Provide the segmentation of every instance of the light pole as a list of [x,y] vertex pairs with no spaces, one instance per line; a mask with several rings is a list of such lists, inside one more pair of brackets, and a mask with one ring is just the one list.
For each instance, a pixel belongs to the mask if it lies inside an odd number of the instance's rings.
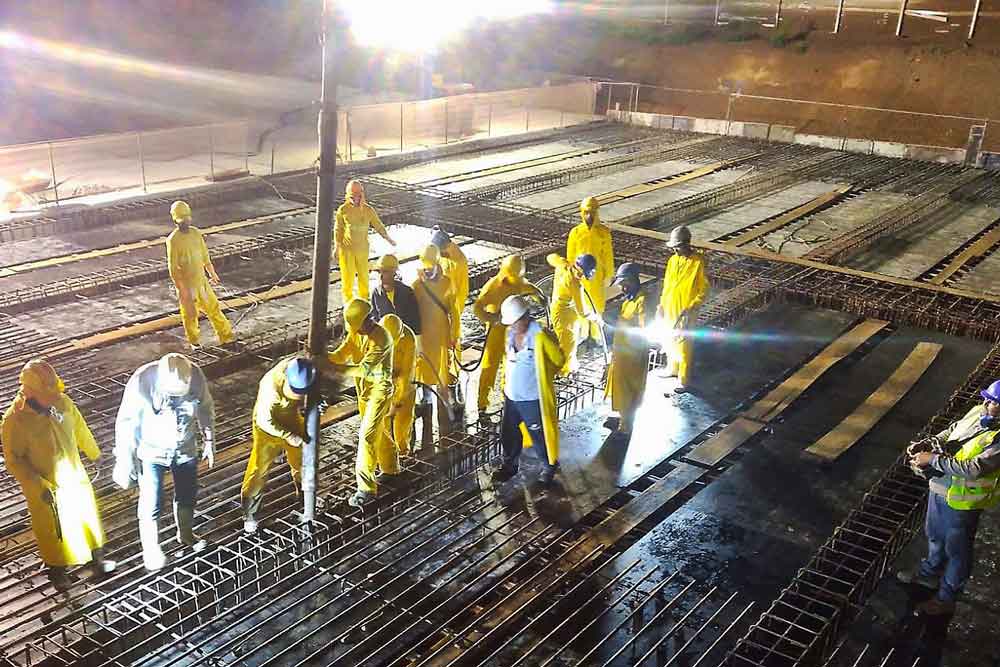
[[[338,58],[336,53],[343,33],[335,30],[336,24],[333,0],[324,0],[321,33],[323,60],[321,93],[318,126],[320,158],[317,179],[317,211],[314,240],[310,321],[308,339],[308,351],[311,358],[316,359],[327,353],[327,317],[332,247],[337,129],[336,95]],[[304,505],[302,518],[304,522],[312,521],[315,515],[318,447],[320,424],[320,396],[318,380],[308,394],[306,416],[308,441],[303,450],[302,463],[302,485]]]

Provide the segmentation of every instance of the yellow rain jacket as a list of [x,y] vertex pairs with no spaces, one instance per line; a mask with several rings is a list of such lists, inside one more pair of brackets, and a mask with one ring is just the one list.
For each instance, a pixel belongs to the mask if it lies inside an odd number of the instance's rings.
[[409,454],[415,416],[416,388],[414,382],[416,367],[416,337],[411,328],[402,323],[400,337],[393,345],[392,379],[393,387],[392,415],[387,419],[382,438],[388,438],[392,442],[380,446],[379,451],[386,447],[395,447],[401,455]]
[[[93,559],[93,550],[103,547],[105,539],[91,482],[80,458],[80,450],[91,460],[98,460],[100,450],[88,426],[75,404],[63,393],[52,407],[61,417],[61,421],[50,414],[40,414],[27,405],[23,393],[18,393],[4,416],[1,434],[5,465],[20,485],[30,514],[31,523],[42,560],[51,568],[87,564]],[[53,504],[46,503],[46,491],[51,492]]]
[[[694,326],[697,319],[697,311],[707,295],[709,284],[706,273],[704,256],[699,252],[694,251],[687,257],[676,255],[671,256],[666,264],[660,305],[666,324],[675,327],[682,312],[689,311],[687,326]],[[670,365],[679,377],[682,385],[686,385],[689,378],[691,356],[694,348],[691,336],[677,335],[674,341],[674,348],[670,356]]]
[[329,360],[345,376],[354,378],[357,384],[359,412],[361,416],[358,453],[356,461],[356,476],[358,489],[370,493],[377,493],[377,486],[375,478],[376,465],[387,474],[399,473],[398,455],[391,441],[382,437],[393,396],[393,346],[388,333],[378,324],[369,334],[350,333],[336,349],[327,355]]
[[252,419],[252,448],[240,495],[245,499],[255,499],[263,492],[269,469],[279,454],[284,452],[296,486],[300,484],[302,453],[300,447],[291,445],[289,441],[307,437],[303,412],[305,402],[288,398],[283,391],[287,367],[293,358],[285,358],[266,373],[260,381]]
[[[543,327],[535,336],[534,344],[536,369],[538,381],[540,409],[549,463],[554,466],[559,460],[559,447],[560,443],[555,383],[555,378],[566,361],[562,348],[554,332]],[[525,447],[532,447],[532,441],[523,422],[520,426]]]
[[468,260],[458,245],[450,241],[440,252],[440,264],[444,273],[450,280],[453,286],[456,309],[459,315],[453,319],[451,335],[454,341],[454,358],[450,368],[451,374],[457,378],[458,373],[457,360],[461,359],[462,352],[461,343],[461,314],[464,309],[469,293],[469,279]]
[[575,266],[556,253],[547,256],[547,263],[556,269],[550,308],[551,323],[564,356],[564,364],[560,371],[560,375],[565,375],[576,369],[577,325],[583,313],[582,278]]
[[489,394],[494,385],[497,373],[504,360],[506,335],[508,328],[500,323],[500,306],[505,299],[514,295],[528,294],[534,291],[530,283],[524,279],[512,280],[500,272],[488,280],[481,290],[473,306],[473,310],[478,319],[489,328],[484,346],[478,389],[478,405],[480,413],[488,407]]
[[207,245],[201,232],[191,225],[186,232],[176,228],[167,238],[166,245],[168,272],[178,291],[179,306],[182,322],[188,341],[195,345],[200,344],[200,335],[198,319],[200,311],[205,313],[221,343],[226,343],[232,340],[232,331],[231,324],[222,312],[219,302],[212,287],[209,283],[205,272],[211,261]]
[[335,250],[338,258],[344,304],[356,296],[369,300],[369,241],[368,237],[370,229],[374,230],[387,241],[391,240],[384,226],[374,209],[365,200],[358,206],[353,205],[348,198],[336,211],[334,233]]
[[450,373],[451,340],[454,329],[453,322],[459,318],[454,289],[450,280],[440,270],[435,280],[426,280],[421,270],[412,286],[420,313],[421,323],[421,333],[418,343],[418,357],[416,371],[416,381],[434,387],[449,385],[453,380]]
[[[615,273],[612,237],[609,228],[600,222],[597,201],[592,197],[585,199],[581,207],[581,221],[585,212],[589,210],[593,215],[593,225],[589,228],[584,220],[571,230],[567,242],[566,260],[572,264],[581,254],[592,254],[597,261],[595,273],[591,278],[582,280],[591,298],[584,301],[585,313],[591,313],[591,299],[598,314],[604,314],[608,286]],[[601,327],[595,322],[589,322],[589,336],[596,341],[601,334]]]
[[645,336],[640,331],[645,325],[645,295],[640,292],[635,298],[626,300],[622,303],[612,343],[612,358],[608,373],[606,396],[611,398],[612,408],[621,414],[621,431],[631,431],[636,413],[644,394],[649,362],[649,345]]

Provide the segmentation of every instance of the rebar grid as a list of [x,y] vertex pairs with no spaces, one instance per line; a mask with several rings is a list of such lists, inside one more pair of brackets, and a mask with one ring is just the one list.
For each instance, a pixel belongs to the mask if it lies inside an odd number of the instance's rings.
[[[828,657],[835,648],[835,641],[856,617],[897,555],[920,529],[924,516],[928,484],[911,472],[906,455],[901,455],[863,497],[861,502],[835,530],[832,535],[731,652],[727,664],[766,667],[812,664]],[[941,410],[922,428],[921,435],[931,435],[964,415],[970,405],[978,401],[977,391],[1000,373],[1000,348],[999,344],[992,349]]]

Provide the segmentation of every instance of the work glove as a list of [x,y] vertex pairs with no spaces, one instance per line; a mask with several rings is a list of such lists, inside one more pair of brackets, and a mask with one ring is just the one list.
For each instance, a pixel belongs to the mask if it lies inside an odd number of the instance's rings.
[[203,460],[207,461],[208,467],[210,469],[214,467],[214,446],[211,442],[207,442],[204,447],[203,456]]
[[287,441],[290,446],[297,448],[302,448],[306,445],[308,441],[304,438],[300,436],[296,435],[292,435]]
[[133,478],[130,471],[122,465],[116,465],[113,470],[112,477],[114,483],[122,489],[127,490],[131,485],[133,481]]

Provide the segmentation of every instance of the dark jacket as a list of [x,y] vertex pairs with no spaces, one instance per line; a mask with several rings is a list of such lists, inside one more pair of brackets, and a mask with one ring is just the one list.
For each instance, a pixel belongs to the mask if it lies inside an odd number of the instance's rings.
[[408,326],[412,329],[415,335],[420,335],[421,329],[420,315],[413,289],[396,279],[394,293],[395,305],[388,298],[380,283],[372,292],[372,300],[373,316],[378,320],[387,314],[394,313]]

